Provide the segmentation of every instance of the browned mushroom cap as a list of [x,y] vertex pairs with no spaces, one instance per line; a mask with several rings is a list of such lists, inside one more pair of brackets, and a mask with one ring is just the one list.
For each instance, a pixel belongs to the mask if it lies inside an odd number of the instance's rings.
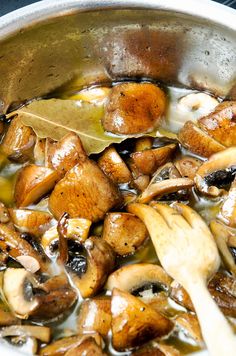
[[76,293],[69,284],[65,275],[56,276],[41,284],[38,282],[34,275],[21,268],[9,268],[4,272],[3,279],[3,291],[6,299],[11,309],[18,318],[27,319],[29,316],[35,319],[48,320],[59,316],[68,310],[74,303],[77,297]]
[[105,218],[104,223],[102,238],[109,243],[116,253],[120,255],[125,255],[129,254],[134,253],[137,248],[142,245],[142,244],[148,236],[148,232],[143,222],[138,218],[131,213],[108,213]]
[[203,343],[203,340],[199,323],[197,318],[196,315],[191,314],[189,313],[185,313],[185,312],[177,315],[174,320],[176,325],[181,329],[183,329],[185,334],[186,334],[193,339],[196,343],[201,344]]
[[233,231],[226,226],[220,222],[216,220],[212,220],[210,224],[210,227],[223,261],[226,267],[230,272],[236,276],[236,271],[235,256],[234,252],[236,247],[236,236],[235,231]]
[[85,218],[95,222],[102,219],[107,211],[120,202],[120,195],[118,190],[93,161],[87,159],[87,160],[78,164],[68,172],[62,180],[57,184],[52,193],[49,200],[49,206],[51,211],[58,220],[65,211],[69,214],[71,218],[78,217]]
[[44,167],[31,164],[22,168],[19,173],[17,179],[15,187],[15,199],[17,207],[25,207],[31,204],[36,202],[53,188],[55,184],[58,179],[58,175],[56,171]]
[[142,345],[142,344],[151,340],[156,337],[160,337],[168,335],[173,327],[173,323],[168,319],[160,314],[149,306],[130,294],[115,288],[114,290],[113,288],[111,309],[112,315],[112,343],[114,348],[119,351],[128,349]]
[[195,177],[195,182],[197,187],[200,192],[213,196],[218,196],[221,192],[220,188],[232,182],[236,173],[236,147],[232,147],[224,150],[224,151],[215,154],[210,157],[209,160],[203,163],[198,170]]
[[153,144],[153,138],[148,136],[143,136],[141,137],[136,139],[135,144],[135,152],[140,152],[146,150],[151,149]]
[[[108,276],[114,268],[115,262],[115,255],[112,249],[108,243],[102,239],[98,237],[91,237],[85,241],[84,246],[86,253],[87,261],[84,259],[82,260],[87,262],[82,264],[80,256],[78,254],[71,257],[67,264],[68,271],[70,272],[75,285],[79,290],[83,298],[86,298],[95,295],[103,286]],[[81,268],[83,269],[81,274]]]
[[215,109],[215,110],[208,115],[201,118],[198,121],[199,126],[218,142],[227,147],[235,146],[236,140],[236,101],[227,101],[219,104]]
[[66,174],[65,173],[75,166],[78,162],[83,161],[88,158],[85,152],[80,139],[75,133],[71,132],[64,137],[58,142],[51,140],[47,139],[46,154],[46,166],[57,171],[61,178]]
[[126,183],[131,181],[132,180],[132,176],[130,171],[125,163],[117,152],[115,148],[114,147],[110,147],[106,149],[105,149],[102,154],[98,161],[98,165],[105,174],[114,182],[119,184],[120,183]]
[[195,158],[190,156],[184,156],[182,157],[176,161],[175,160],[175,165],[180,173],[182,177],[188,178],[193,180],[195,176],[197,171],[203,162],[198,159]]
[[94,331],[98,332],[102,336],[106,337],[111,326],[111,298],[103,296],[103,297],[94,298],[86,300],[82,303],[77,321],[77,329],[78,333],[84,334],[85,333]]
[[85,335],[77,335],[60,339],[41,349],[39,353],[42,356],[60,356],[65,355],[65,353],[83,343],[86,339],[90,339],[92,337],[96,342],[98,346],[102,345],[102,340],[99,334],[95,333],[89,333]]
[[187,309],[191,311],[194,311],[194,308],[191,300],[190,297],[186,291],[180,284],[175,281],[174,281],[171,286],[170,294],[170,298],[174,300],[174,301]]
[[213,154],[221,151],[224,150],[225,146],[216,141],[211,137],[203,131],[195,124],[191,121],[187,121],[184,125],[180,131],[178,135],[179,140],[183,146],[192,152],[200,156],[208,158],[209,157]]
[[0,202],[0,223],[8,223],[10,221],[10,217],[8,211],[8,210],[2,202]]
[[140,289],[146,286],[157,285],[162,289],[168,291],[172,280],[167,274],[162,267],[153,264],[143,263],[138,263],[124,266],[118,269],[110,275],[107,281],[106,286],[107,289],[112,290],[113,288],[117,288],[131,293]]
[[11,228],[4,224],[0,224],[0,247],[2,251],[16,260],[20,263],[27,269],[33,273],[36,272],[40,267],[43,272],[47,269],[47,264],[39,254],[33,248],[27,241],[22,238],[19,233],[15,231]]
[[65,356],[76,356],[80,355],[87,356],[107,356],[107,354],[103,352],[101,347],[97,345],[97,344],[93,338],[88,338],[82,343],[78,346],[66,352]]
[[221,208],[220,216],[225,223],[231,227],[235,228],[236,226],[236,177],[231,185],[228,195],[223,204]]
[[9,159],[20,162],[24,162],[28,160],[32,157],[34,143],[35,145],[36,136],[31,128],[24,125],[21,120],[17,115],[15,118],[13,118],[6,134],[2,142],[1,147],[2,151],[7,155]]
[[161,89],[154,85],[149,83],[125,83],[113,87],[109,97],[109,100],[105,111],[105,115],[102,121],[102,124],[105,130],[111,132],[118,134],[135,134],[149,132],[159,125],[166,106],[166,100],[164,92]]
[[150,175],[154,173],[157,169],[158,168],[166,163],[171,157],[176,148],[176,144],[171,144],[166,146],[152,149],[145,150],[141,152],[136,152],[131,154],[130,156],[138,170],[143,174],[146,175]]
[[38,237],[42,235],[45,231],[47,231],[50,226],[51,220],[52,220],[52,216],[48,213],[43,211],[29,210],[25,209],[14,209],[12,208],[8,210],[12,221],[17,230],[31,234]]

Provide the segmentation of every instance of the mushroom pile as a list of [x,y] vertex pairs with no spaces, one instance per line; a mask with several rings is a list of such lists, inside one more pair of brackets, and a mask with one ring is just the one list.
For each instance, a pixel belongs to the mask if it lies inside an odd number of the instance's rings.
[[236,101],[220,101],[208,94],[194,92],[179,99],[179,109],[194,113],[191,120],[185,121],[176,136],[162,134],[161,128],[165,123],[165,115],[171,102],[164,89],[152,83],[123,82],[97,91],[93,88],[81,91],[74,99],[102,105],[105,113],[100,125],[109,136],[125,135],[123,142],[111,144],[100,153],[88,156],[78,135],[74,132],[70,132],[58,141],[47,138],[39,138],[31,127],[25,125],[17,113],[6,120],[1,116],[1,137],[0,150],[5,159],[0,168],[0,177],[14,181],[11,199],[0,201],[0,272],[1,276],[0,331],[0,343],[10,345],[25,353],[45,356],[66,355],[128,355],[177,356],[205,348],[201,330],[190,297],[181,285],[171,278],[160,265],[148,233],[148,227],[136,216],[129,212],[129,203],[137,202],[155,207],[157,202],[170,205],[177,201],[190,206],[197,211],[209,225],[222,258],[220,269],[207,284],[213,298],[232,324],[236,325]]

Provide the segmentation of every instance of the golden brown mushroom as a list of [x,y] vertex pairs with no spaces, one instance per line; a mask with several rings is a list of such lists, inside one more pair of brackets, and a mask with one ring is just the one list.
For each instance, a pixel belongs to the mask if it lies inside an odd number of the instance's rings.
[[[139,349],[138,350],[131,353],[131,356],[165,356],[165,355],[157,346],[147,345],[149,346],[145,346]],[[171,356],[170,354],[169,356]]]
[[79,163],[67,173],[63,179],[56,185],[49,199],[49,207],[54,216],[58,219],[65,211],[69,214],[71,218],[79,217],[88,219],[94,222],[100,220],[104,217],[105,213],[120,202],[120,195],[118,190],[93,161],[87,159],[87,160]]
[[178,283],[175,281],[174,281],[171,286],[170,294],[170,298],[174,300],[174,301],[187,309],[191,311],[194,311],[194,308],[191,300],[188,294],[184,288]]
[[98,161],[98,165],[105,174],[115,183],[126,183],[131,181],[132,177],[131,173],[126,164],[122,159],[120,155],[119,155],[114,147],[108,147],[108,148],[104,150]]
[[102,296],[102,297],[93,298],[83,301],[82,305],[81,305],[77,321],[77,329],[78,333],[85,334],[85,333],[94,331],[99,333],[101,336],[106,337],[111,326],[111,297]]
[[87,338],[87,339],[80,344],[80,345],[73,348],[66,352],[65,356],[76,356],[80,355],[87,356],[107,356],[107,354],[103,352],[101,347],[97,345],[97,344],[94,339],[95,338]]
[[182,177],[188,178],[194,180],[194,178],[196,174],[197,171],[203,162],[196,158],[189,156],[184,156],[179,159],[175,161],[175,165],[180,173]]
[[171,157],[176,148],[176,144],[170,144],[165,146],[157,148],[145,150],[144,151],[132,153],[130,156],[134,163],[136,167],[142,174],[146,175],[150,175],[154,173],[157,169],[158,168],[166,163]]
[[225,223],[229,226],[235,228],[236,226],[236,178],[235,178],[232,184],[228,193],[228,195],[223,204],[221,208],[220,216]]
[[15,325],[20,323],[20,320],[16,318],[12,312],[10,311],[9,307],[7,307],[2,301],[0,304],[0,327],[4,326]]
[[184,312],[177,315],[174,320],[176,325],[181,329],[183,329],[185,333],[186,334],[192,338],[197,344],[203,344],[203,340],[199,323],[197,318],[196,315],[190,313],[186,313]]
[[18,209],[10,208],[9,211],[10,216],[15,228],[21,232],[23,232],[31,234],[37,237],[41,236],[45,231],[47,231],[51,224],[52,217],[49,213],[42,211],[33,210],[25,209]]
[[129,254],[134,253],[137,248],[140,247],[145,240],[148,236],[148,232],[145,226],[140,219],[129,213],[122,213],[108,213],[105,218],[104,223],[102,238],[113,248],[116,253],[122,256]]
[[33,155],[33,148],[36,140],[36,136],[31,128],[24,125],[21,120],[17,115],[12,120],[7,132],[2,142],[1,147],[2,151],[7,155],[9,159],[19,162],[23,162],[27,161],[31,159]]
[[187,121],[184,125],[180,131],[178,135],[179,140],[183,146],[192,152],[200,156],[208,158],[209,157],[213,154],[221,151],[224,150],[225,146],[216,141],[206,133],[203,131],[195,124],[191,121]]
[[15,199],[17,207],[25,207],[31,204],[36,202],[46,194],[53,188],[55,184],[58,179],[58,175],[56,171],[44,167],[31,164],[22,168],[19,173],[17,179],[15,187]]
[[160,314],[149,306],[130,294],[114,287],[112,295],[112,302],[111,306],[112,318],[112,343],[114,348],[119,351],[125,350],[142,345],[142,344],[151,340],[156,337],[163,337],[170,333],[173,327],[172,322],[168,319]]
[[236,173],[236,147],[232,147],[220,152],[215,154],[210,157],[208,161],[204,162],[200,167],[196,173],[195,180],[196,185],[199,191],[202,193],[213,196],[218,196],[223,190],[219,189],[232,182]]
[[217,106],[213,112],[199,119],[198,123],[201,129],[205,131],[213,138],[221,144],[227,147],[235,146],[236,142],[236,101],[227,101],[221,103]]
[[113,87],[109,97],[109,100],[106,106],[105,113],[102,123],[105,130],[113,133],[126,135],[150,132],[160,124],[162,116],[164,113],[166,105],[166,100],[164,92],[159,88],[153,84],[147,83],[123,83]]
[[10,217],[8,211],[8,210],[2,202],[0,202],[0,223],[8,223],[10,221]]
[[49,327],[44,326],[30,325],[11,325],[0,330],[0,337],[19,336],[32,337],[37,339],[47,344],[50,340],[51,335],[51,331]]
[[108,243],[102,239],[98,237],[91,237],[87,239],[83,245],[86,255],[86,259],[85,257],[81,258],[81,255],[78,254],[72,255],[67,264],[67,268],[72,278],[74,283],[79,290],[82,297],[85,298],[90,297],[96,294],[102,288],[105,283],[108,276],[114,268],[115,262],[115,255],[112,249]]
[[68,171],[75,166],[78,162],[83,161],[88,158],[84,150],[80,138],[74,132],[69,133],[58,142],[51,140],[47,139],[46,153],[47,157],[46,158],[46,166],[57,171],[61,179],[66,173]]

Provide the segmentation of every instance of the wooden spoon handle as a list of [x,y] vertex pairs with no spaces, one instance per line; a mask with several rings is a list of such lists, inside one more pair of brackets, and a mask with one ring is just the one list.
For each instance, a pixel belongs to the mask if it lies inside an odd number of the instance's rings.
[[212,298],[204,282],[199,280],[197,283],[191,283],[187,289],[192,301],[196,311],[201,328],[203,337],[206,344],[209,352],[211,356],[221,356],[225,355],[230,356],[236,356],[236,338],[234,335],[231,327],[222,313]]

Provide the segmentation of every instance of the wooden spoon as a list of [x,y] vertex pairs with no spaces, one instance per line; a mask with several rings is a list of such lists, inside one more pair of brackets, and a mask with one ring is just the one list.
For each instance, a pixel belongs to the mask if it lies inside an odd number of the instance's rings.
[[135,214],[145,223],[150,235],[160,261],[167,273],[181,284],[186,289],[190,296],[196,311],[207,347],[212,356],[236,356],[236,339],[230,326],[222,313],[211,297],[207,287],[207,280],[218,270],[220,263],[220,259],[214,239],[208,227],[199,215],[189,207],[178,203],[174,204],[172,209],[169,205],[156,203],[154,208],[143,204],[133,203],[128,206],[128,211]]

